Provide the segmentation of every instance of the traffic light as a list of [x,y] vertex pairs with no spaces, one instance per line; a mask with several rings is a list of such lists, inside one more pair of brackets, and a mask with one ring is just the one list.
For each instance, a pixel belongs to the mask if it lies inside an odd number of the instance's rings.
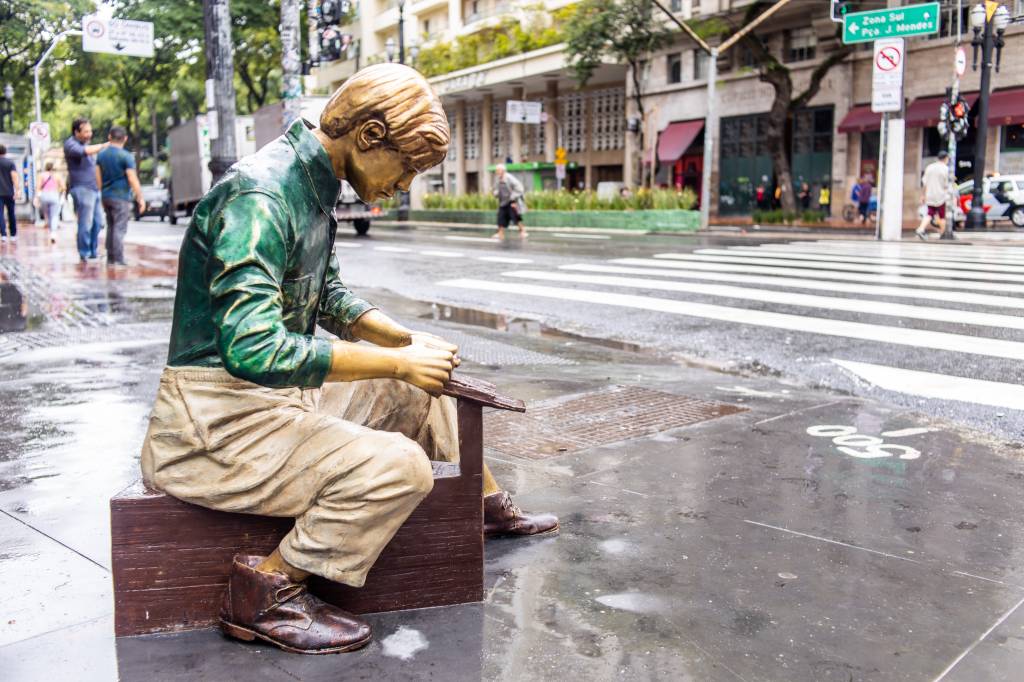
[[951,134],[955,136],[958,141],[966,137],[969,127],[969,117],[970,107],[968,103],[962,96],[958,96],[956,101],[952,103],[945,101],[940,105],[939,118],[937,125],[937,130],[942,137],[947,137]]
[[844,16],[849,10],[850,0],[831,0],[831,18],[833,22],[840,23],[844,23]]

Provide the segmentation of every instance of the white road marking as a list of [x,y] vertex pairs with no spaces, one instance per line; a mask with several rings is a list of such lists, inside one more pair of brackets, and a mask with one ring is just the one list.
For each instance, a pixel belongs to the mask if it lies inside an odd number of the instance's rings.
[[955,659],[935,678],[933,682],[940,682],[975,648],[982,642],[1000,625],[1004,622],[1024,603],[1023,598],[1007,611]]
[[891,431],[882,432],[880,435],[886,437],[908,437],[918,435],[922,435],[926,433],[937,431],[938,429],[923,427],[917,427],[915,428],[909,428]]
[[921,289],[814,280],[792,277],[767,277],[729,273],[671,270],[648,268],[581,264],[559,265],[561,270],[619,274],[643,275],[681,279],[693,279],[796,288],[820,291],[853,293],[861,295],[922,299],[940,303],[949,301],[1007,308],[1024,308],[1024,298],[964,292],[958,292],[954,295],[949,292]]
[[896,559],[917,564],[921,563],[920,561],[906,557],[864,547],[831,539],[813,535],[769,524],[758,522],[752,520],[744,519],[745,523],[795,535],[828,543],[843,546],[848,548],[860,550],[890,558]]
[[403,247],[383,246],[378,246],[373,248],[376,251],[396,253],[407,253],[411,252],[411,249]]
[[[840,263],[832,261],[814,263],[814,265],[825,266],[835,271],[870,272],[894,275],[929,276],[953,279],[1016,282],[1024,282],[1024,274],[987,273],[983,275],[939,268],[911,268],[900,266]],[[811,264],[805,261],[783,258],[763,258],[739,256],[719,256],[687,254],[664,253],[654,255],[654,259],[667,259],[681,261],[722,262],[758,265],[762,264],[779,266],[806,267]]]
[[494,244],[500,243],[497,239],[485,237],[474,237],[451,235],[447,235],[444,239],[452,241],[459,241],[478,242]]
[[421,254],[427,256],[443,258],[461,258],[465,256],[461,252],[438,250],[428,250],[426,251],[422,251]]
[[532,263],[533,259],[497,256],[482,256],[477,258],[477,260],[491,262],[513,264],[525,264]]
[[362,248],[363,244],[357,244],[346,242],[336,242],[335,245],[337,248],[341,248],[354,249]]
[[602,285],[612,287],[638,288],[669,291],[797,306],[839,310],[857,313],[919,319],[948,323],[967,324],[1000,328],[1024,329],[1024,317],[886,302],[824,296],[722,285],[656,280],[626,277],[569,274],[557,272],[527,271],[511,271],[502,275],[526,279]]
[[456,279],[438,282],[442,286],[555,299],[662,312],[734,323],[774,328],[907,346],[1020,360],[1024,360],[1024,343],[982,337],[854,322],[809,316],[802,316],[706,304],[585,289],[568,289],[538,285],[468,279]]
[[1013,247],[998,249],[970,246],[947,246],[936,244],[896,243],[880,244],[876,242],[863,242],[857,243],[794,242],[787,244],[766,244],[761,246],[770,249],[793,248],[809,251],[846,253],[856,255],[872,254],[893,257],[906,257],[911,256],[932,258],[937,257],[953,258],[958,260],[967,259],[989,259],[993,261],[1020,262],[1024,259],[1024,255],[1019,248]]
[[575,234],[565,233],[550,233],[556,237],[570,239],[580,239],[603,240],[609,240],[612,238],[607,235]]
[[935,266],[949,269],[988,272],[1024,273],[1024,265],[1012,265],[925,259],[909,259],[900,257],[874,256],[849,256],[830,254],[798,253],[791,251],[760,250],[755,248],[739,248],[737,249],[698,249],[693,252],[700,255],[738,255],[756,257],[777,257],[784,254],[787,259],[795,259],[809,261],[880,264],[891,264],[909,267],[924,267]]
[[833,362],[873,385],[883,389],[936,399],[967,402],[1024,411],[1024,385],[974,379],[846,360],[832,359]]
[[962,280],[952,281],[948,279],[879,274],[840,272],[824,269],[797,268],[761,265],[750,265],[727,263],[711,263],[662,259],[622,258],[609,261],[617,264],[672,268],[687,270],[752,273],[790,276],[819,279],[874,283],[887,283],[945,289],[1015,293],[1024,293],[1024,285],[998,282],[987,283]]

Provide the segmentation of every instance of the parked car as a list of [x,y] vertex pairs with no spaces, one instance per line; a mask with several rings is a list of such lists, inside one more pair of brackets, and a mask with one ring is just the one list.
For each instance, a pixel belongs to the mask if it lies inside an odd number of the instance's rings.
[[358,236],[365,236],[370,228],[370,221],[384,215],[381,207],[375,204],[369,204],[361,200],[349,183],[341,181],[341,189],[335,209],[335,218],[340,222],[351,222]]
[[170,199],[170,194],[167,188],[157,184],[142,186],[143,194],[146,204],[146,209],[144,213],[140,213],[136,205],[134,209],[134,219],[138,220],[146,216],[159,216],[162,223],[165,219],[169,219],[171,224],[176,224],[176,219]]
[[[983,206],[987,220],[995,222],[1010,221],[1015,227],[1024,228],[1024,174],[1002,175],[985,179],[983,187]],[[954,218],[956,224],[962,224],[971,207],[973,195],[973,179],[958,185],[958,200]]]

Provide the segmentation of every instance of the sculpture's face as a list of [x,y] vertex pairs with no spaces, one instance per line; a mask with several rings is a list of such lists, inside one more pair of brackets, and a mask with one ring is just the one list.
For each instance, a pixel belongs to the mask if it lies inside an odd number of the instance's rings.
[[404,153],[381,143],[366,149],[356,148],[350,157],[345,171],[345,177],[359,196],[365,201],[370,202],[394,196],[399,191],[407,191],[418,171],[409,164]]

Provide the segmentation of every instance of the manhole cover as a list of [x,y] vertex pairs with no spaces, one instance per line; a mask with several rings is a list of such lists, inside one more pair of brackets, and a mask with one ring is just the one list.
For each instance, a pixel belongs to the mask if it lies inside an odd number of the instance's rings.
[[633,386],[617,386],[565,399],[561,398],[530,405],[525,414],[500,412],[488,413],[485,418],[485,442],[487,447],[512,455],[537,459],[552,457],[588,448],[636,438],[744,411],[743,407],[671,394]]

